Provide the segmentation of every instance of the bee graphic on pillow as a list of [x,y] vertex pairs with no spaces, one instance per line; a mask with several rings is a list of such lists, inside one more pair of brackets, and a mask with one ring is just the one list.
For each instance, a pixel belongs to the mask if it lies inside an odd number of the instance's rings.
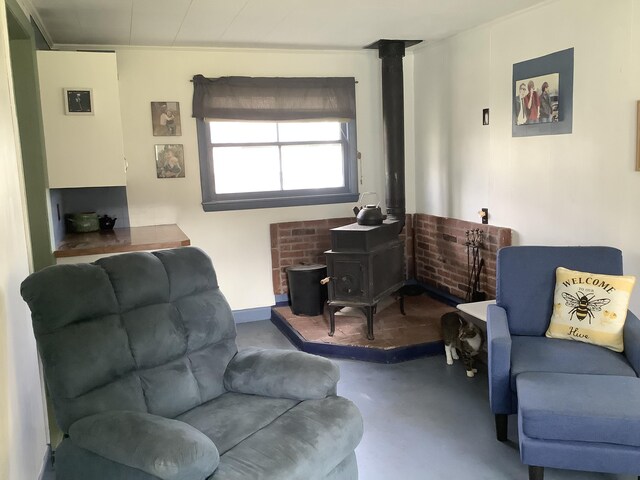
[[589,324],[591,324],[591,319],[594,318],[592,311],[601,311],[602,307],[610,302],[609,298],[594,299],[595,295],[594,293],[585,294],[578,292],[574,295],[563,291],[562,296],[566,302],[566,306],[571,307],[569,314],[572,321],[574,314],[580,322],[588,316],[589,318]]

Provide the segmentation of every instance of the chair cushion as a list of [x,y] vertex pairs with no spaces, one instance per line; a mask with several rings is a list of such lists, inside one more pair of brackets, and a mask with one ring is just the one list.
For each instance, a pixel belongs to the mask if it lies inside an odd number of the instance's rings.
[[527,437],[548,440],[591,442],[640,447],[640,379],[622,376],[602,375],[592,375],[528,372],[518,376],[517,383],[519,406],[518,416],[521,430]]
[[553,310],[546,336],[550,338],[558,338],[583,342],[602,346],[618,352],[623,352],[623,330],[632,289],[635,283],[635,276],[606,275],[570,270],[559,266],[556,270],[556,277]]
[[179,416],[175,419],[189,424],[205,434],[213,441],[221,455],[225,453],[254,433],[263,428],[287,411],[297,405],[299,401],[288,399],[280,399],[229,392],[222,395]]
[[598,346],[577,342],[543,337],[521,336],[512,336],[511,379],[511,387],[515,392],[517,376],[525,372],[551,372],[602,375],[630,376],[636,377],[635,371],[627,361],[624,355]]
[[348,400],[341,397],[332,396],[323,399],[302,401],[271,422],[265,427],[257,431],[222,455],[218,468],[209,480],[279,479],[294,479],[317,480],[326,478],[329,473],[346,458],[350,456],[361,439],[363,432],[362,418],[356,406]]

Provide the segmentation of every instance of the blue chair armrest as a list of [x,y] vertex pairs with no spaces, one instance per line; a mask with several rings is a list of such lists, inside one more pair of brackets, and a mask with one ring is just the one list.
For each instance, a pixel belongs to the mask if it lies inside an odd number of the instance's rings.
[[227,390],[234,392],[278,398],[287,398],[301,400],[321,399],[336,394],[336,385],[340,377],[339,369],[336,364],[325,358],[298,351],[259,349],[247,349],[237,353],[227,367],[224,378],[224,383]]
[[488,358],[489,394],[491,408],[494,414],[513,414],[511,402],[512,395],[510,385],[511,345],[512,345],[506,311],[497,305],[489,305],[487,311],[487,336]]
[[640,320],[630,310],[628,312],[623,331],[624,347],[624,353],[630,363],[638,375],[640,375]]
[[69,431],[70,441],[77,446],[114,462],[136,469],[163,480],[200,480],[212,474],[219,464],[219,453],[214,443],[203,433],[183,422],[141,412],[125,411],[107,411],[82,418],[72,424]]

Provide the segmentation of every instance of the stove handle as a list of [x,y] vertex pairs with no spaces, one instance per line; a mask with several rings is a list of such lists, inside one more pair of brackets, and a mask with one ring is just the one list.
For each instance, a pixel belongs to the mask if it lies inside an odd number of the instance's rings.
[[319,281],[321,285],[325,285],[327,284],[331,281],[333,277],[326,277]]

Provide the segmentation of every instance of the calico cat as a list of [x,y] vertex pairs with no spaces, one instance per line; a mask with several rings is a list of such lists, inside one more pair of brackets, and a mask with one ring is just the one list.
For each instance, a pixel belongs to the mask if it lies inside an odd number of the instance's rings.
[[466,369],[467,377],[473,377],[477,371],[474,367],[474,358],[480,351],[482,344],[482,334],[480,329],[470,322],[464,320],[455,312],[451,312],[444,314],[441,318],[441,324],[447,364],[452,365],[454,360],[459,359],[458,353],[461,356]]

